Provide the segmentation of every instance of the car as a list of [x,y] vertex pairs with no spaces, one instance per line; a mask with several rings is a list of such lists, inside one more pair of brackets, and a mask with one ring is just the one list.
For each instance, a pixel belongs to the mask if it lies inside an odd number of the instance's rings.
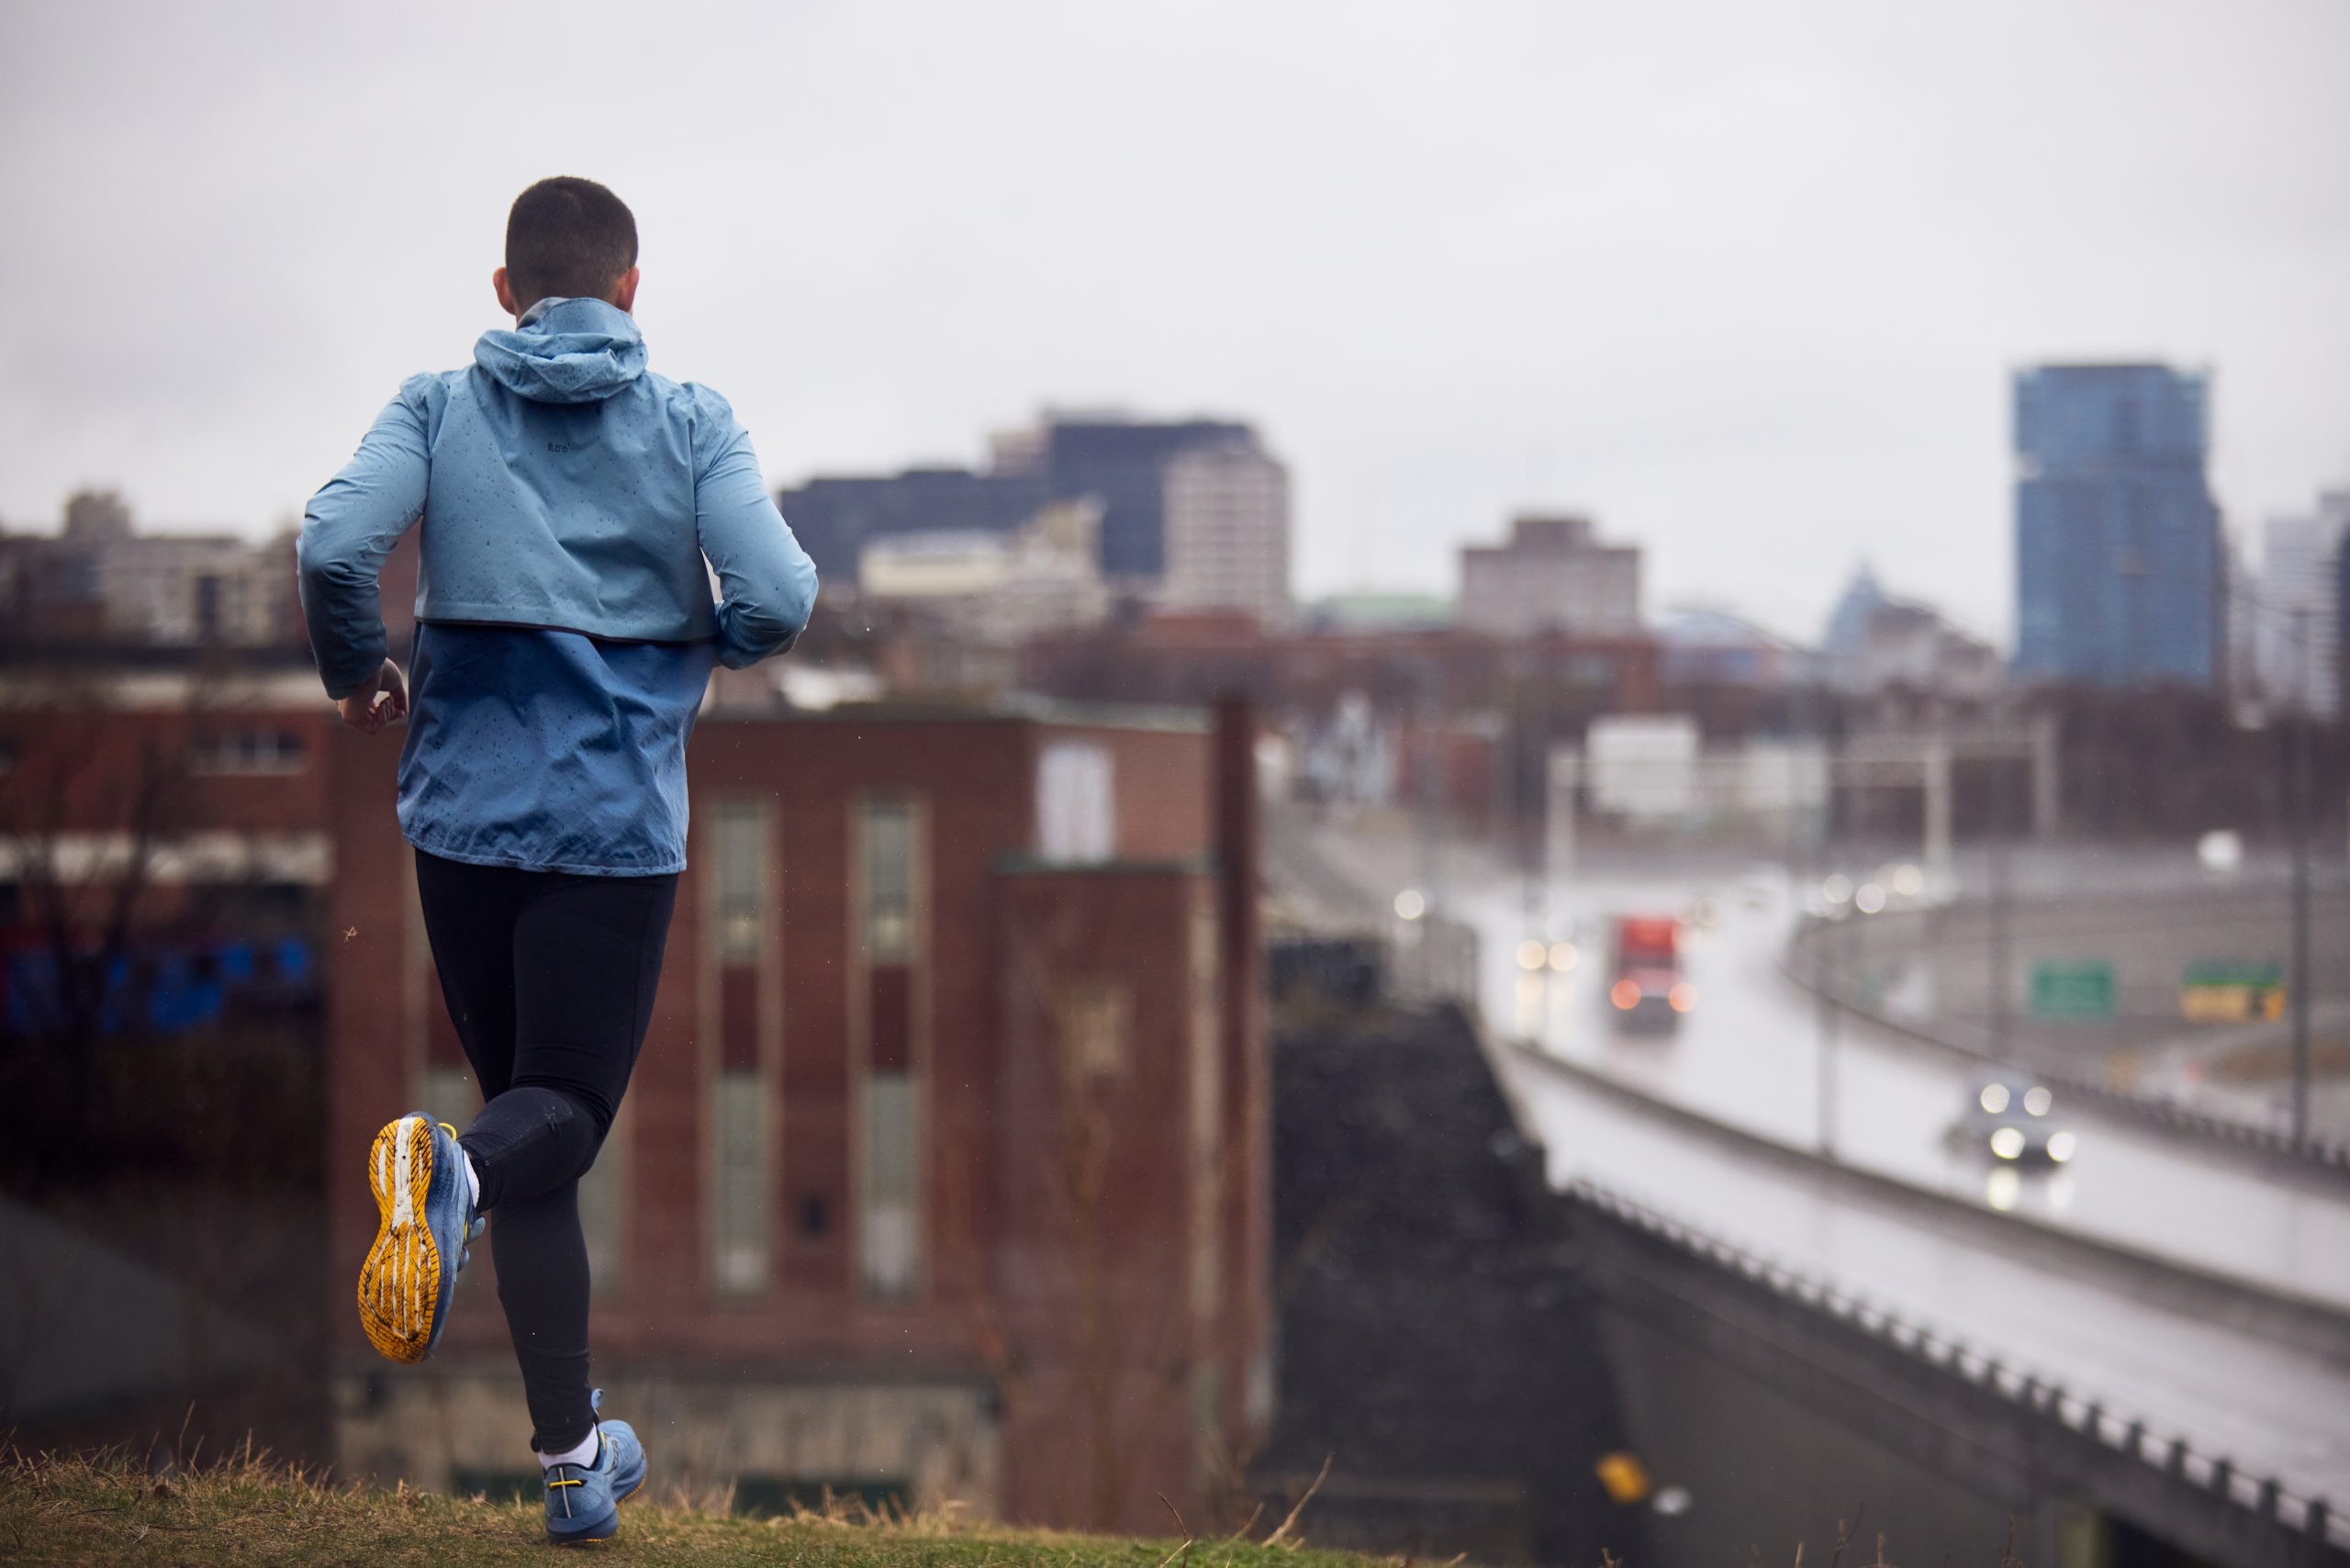
[[1956,1145],[1983,1151],[2001,1164],[2042,1163],[2059,1166],[2072,1159],[2077,1148],[2077,1135],[2056,1115],[2054,1095],[2048,1086],[2031,1075],[2009,1070],[1979,1076],[1973,1083],[1971,1098],[1950,1135]]

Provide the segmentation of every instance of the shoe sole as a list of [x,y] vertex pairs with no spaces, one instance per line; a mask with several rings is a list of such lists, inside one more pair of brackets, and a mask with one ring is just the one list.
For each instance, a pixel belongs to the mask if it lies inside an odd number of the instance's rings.
[[432,1177],[435,1146],[433,1124],[426,1117],[410,1114],[388,1124],[376,1135],[370,1156],[369,1182],[379,1210],[379,1231],[360,1272],[357,1295],[363,1330],[376,1351],[393,1361],[413,1364],[425,1359],[432,1343],[443,1260],[426,1218],[426,1201]]

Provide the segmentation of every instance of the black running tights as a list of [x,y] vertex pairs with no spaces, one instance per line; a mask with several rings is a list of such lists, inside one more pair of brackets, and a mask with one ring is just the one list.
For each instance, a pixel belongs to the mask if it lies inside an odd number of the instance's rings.
[[576,1447],[591,1430],[588,1338],[589,1272],[578,1207],[577,1180],[591,1167],[619,1107],[650,1021],[676,890],[677,876],[590,876],[468,865],[419,851],[416,868],[426,929],[450,1014],[486,1103],[460,1140],[477,1170],[501,1301],[523,1378],[536,1449],[548,1453]]

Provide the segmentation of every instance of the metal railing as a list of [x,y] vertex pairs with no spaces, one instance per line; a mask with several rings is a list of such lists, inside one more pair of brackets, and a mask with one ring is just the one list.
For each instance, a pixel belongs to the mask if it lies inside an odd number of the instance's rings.
[[1750,1251],[1579,1177],[1563,1188],[1562,1196],[1664,1242],[1680,1253],[1764,1288],[1784,1302],[1825,1316],[1935,1371],[1958,1378],[2033,1417],[2149,1468],[2175,1484],[2197,1487],[2249,1512],[2255,1519],[2294,1530],[2326,1547],[2350,1547],[2350,1533],[2324,1498],[2291,1493],[2277,1479],[2240,1472],[2229,1459],[2195,1450],[2183,1436],[2157,1437],[2143,1422],[2109,1410],[2101,1400],[2068,1390],[2063,1383],[1972,1348],[1957,1338],[1807,1273]]

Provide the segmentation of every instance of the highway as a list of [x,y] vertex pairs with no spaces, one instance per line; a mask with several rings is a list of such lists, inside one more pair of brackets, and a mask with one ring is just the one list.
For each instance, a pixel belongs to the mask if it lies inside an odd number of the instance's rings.
[[[1729,887],[1582,882],[1562,901],[1588,950],[1572,973],[1527,980],[1515,957],[1526,923],[1516,887],[1468,890],[1452,907],[1480,931],[1486,1017],[1511,1034],[1663,1100],[1800,1148],[1820,1146],[1822,1027],[1817,1001],[1780,969],[1790,922],[1784,894],[1764,910],[1744,908]],[[2003,1208],[2298,1298],[2350,1310],[2350,1186],[2324,1177],[2281,1180],[2232,1153],[2075,1105],[2054,1107],[2079,1136],[2078,1154],[2064,1169],[2021,1173],[1975,1147],[1953,1148],[1944,1136],[1975,1093],[1976,1069],[1841,1015],[1828,1050],[1834,1151],[1845,1162],[1989,1207]],[[1605,923],[1610,912],[1684,909],[1710,894],[1720,924],[1687,934],[1685,967],[1699,1001],[1673,1036],[1619,1034],[1605,1002]]]
[[[1490,1027],[1527,1044],[1497,1054],[1509,1088],[1548,1148],[1553,1184],[1585,1177],[1742,1247],[1765,1253],[2101,1402],[2110,1410],[2309,1495],[2350,1501],[2350,1337],[2288,1345],[2156,1300],[2090,1248],[2077,1269],[2048,1266],[2045,1249],[2003,1246],[1997,1215],[1937,1217],[1933,1205],[1874,1199],[1849,1183],[1628,1103],[1545,1063],[1555,1058],[1707,1119],[1806,1151],[1820,1141],[1820,1017],[1814,999],[1779,969],[1794,912],[1783,882],[1764,890],[1730,873],[1582,874],[1551,892],[1548,913],[1530,915],[1525,880],[1487,857],[1458,852],[1431,868],[1406,842],[1292,823],[1271,865],[1305,855],[1354,881],[1368,906],[1409,885],[1480,934],[1483,1011]],[[1830,1114],[1839,1159],[1908,1186],[2020,1216],[2283,1297],[2350,1313],[2350,1183],[2272,1176],[2243,1158],[2071,1107],[2081,1150],[2067,1168],[2036,1176],[1995,1169],[1987,1155],[1950,1147],[1943,1135],[1974,1090],[1972,1067],[1841,1016],[1836,1026]],[[1703,898],[1719,910],[1718,924],[1696,933],[1685,963],[1698,1002],[1673,1036],[1619,1035],[1605,1004],[1606,919],[1616,913],[1684,912]],[[1578,950],[1572,969],[1530,976],[1517,964],[1517,946],[1544,922]]]
[[2350,1497],[2350,1367],[2341,1360],[2248,1338],[2242,1330],[2134,1299],[2099,1269],[2071,1275],[2016,1256],[1964,1229],[1921,1221],[1918,1214],[1861,1198],[1830,1183],[1635,1112],[1510,1052],[1501,1069],[1546,1146],[1553,1185],[1584,1176],[1749,1250],[1762,1253],[2100,1403],[2121,1419],[2141,1419],[2160,1440],[2184,1435],[2198,1450],[2231,1458],[2241,1472],[2273,1475],[2301,1496]]

